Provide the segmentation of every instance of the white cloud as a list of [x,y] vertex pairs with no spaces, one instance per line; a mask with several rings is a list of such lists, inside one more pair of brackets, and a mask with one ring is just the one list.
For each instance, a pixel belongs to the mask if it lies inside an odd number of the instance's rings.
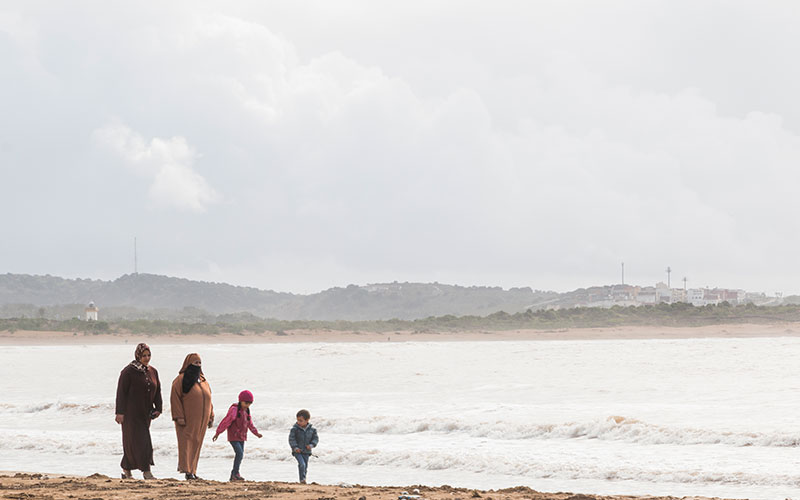
[[[268,287],[301,279],[294,290],[340,284],[341,280],[415,279],[567,289],[616,278],[620,259],[630,263],[631,279],[653,282],[667,265],[700,283],[799,290],[793,278],[800,270],[791,250],[800,245],[799,199],[792,193],[800,178],[800,138],[793,125],[795,65],[789,64],[789,42],[769,53],[769,38],[753,36],[751,42],[775,57],[762,81],[792,92],[747,92],[725,75],[741,73],[741,59],[699,42],[714,35],[689,10],[661,3],[662,16],[637,6],[624,6],[610,14],[585,2],[567,9],[560,4],[501,5],[475,3],[452,9],[415,4],[398,12],[357,3],[346,12],[316,2],[323,17],[309,17],[291,7],[200,7],[186,10],[178,4],[145,6],[143,12],[98,8],[98,16],[78,16],[74,33],[96,33],[105,43],[88,45],[84,36],[63,36],[55,47],[44,11],[37,14],[37,56],[63,85],[40,106],[48,113],[31,123],[51,123],[62,131],[95,129],[110,113],[139,130],[177,130],[183,137],[145,137],[120,123],[101,128],[94,135],[146,181],[153,202],[196,213],[227,199],[175,238],[167,221],[148,221],[172,259],[164,258],[162,273],[183,254],[203,247],[198,270],[208,261],[218,262],[222,281],[227,269],[256,270],[249,284]],[[702,57],[694,58],[684,40],[695,40]],[[37,105],[40,90],[19,85]],[[730,22],[745,29],[751,17],[742,15]],[[203,163],[185,137],[203,151]],[[795,29],[782,34],[797,41]],[[102,22],[113,14],[119,23]],[[753,64],[750,52],[740,55]],[[681,26],[699,26],[687,33]]]
[[[763,218],[799,208],[793,198],[778,197],[769,209],[747,203],[755,188],[778,191],[785,185],[766,173],[773,171],[795,176],[790,166],[800,159],[797,136],[784,129],[777,116],[761,113],[724,117],[712,101],[691,87],[670,94],[615,85],[571,53],[559,51],[523,87],[503,94],[507,82],[499,78],[480,91],[466,81],[439,97],[424,97],[403,78],[387,75],[380,67],[363,64],[335,50],[301,63],[292,44],[255,22],[214,14],[196,16],[184,29],[179,47],[166,40],[158,48],[163,65],[177,53],[184,59],[210,63],[192,66],[192,82],[207,82],[224,95],[230,116],[244,118],[254,139],[241,147],[259,147],[259,139],[267,142],[262,173],[253,177],[253,196],[242,196],[250,220],[271,220],[285,247],[305,248],[321,239],[328,244],[297,259],[335,261],[339,277],[348,270],[354,275],[435,275],[442,281],[486,280],[528,285],[544,274],[582,275],[585,281],[614,272],[619,260],[639,261],[657,275],[668,263],[698,277],[713,267],[723,276],[744,252],[757,260],[766,259],[785,238],[760,229]],[[139,153],[162,158],[174,155],[170,165],[191,165],[192,151],[175,139],[133,149]],[[501,109],[514,109],[515,123],[499,127],[493,116],[499,103]],[[174,191],[172,177],[186,178],[173,169],[162,169],[159,176],[166,192]],[[284,192],[267,200],[257,186],[273,186]],[[757,160],[761,175],[744,184],[740,178],[753,172]],[[800,233],[800,225],[788,219],[787,226]],[[273,218],[275,212],[284,213],[284,221]]]
[[198,156],[185,139],[179,136],[166,139],[155,137],[148,142],[140,135],[121,123],[113,123],[94,132],[95,138],[122,158],[126,164],[140,174],[153,180],[148,192],[152,200],[162,205],[199,213],[205,212],[208,206],[220,201],[221,197],[209,184],[206,179],[193,170],[191,166]]

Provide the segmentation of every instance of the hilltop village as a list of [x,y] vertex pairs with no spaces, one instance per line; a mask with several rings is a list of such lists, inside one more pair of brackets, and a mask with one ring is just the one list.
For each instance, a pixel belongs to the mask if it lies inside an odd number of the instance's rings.
[[560,297],[557,303],[547,304],[544,308],[557,309],[575,307],[593,307],[606,308],[614,306],[639,306],[660,304],[687,303],[697,307],[709,305],[716,305],[726,302],[732,305],[751,303],[758,305],[779,305],[783,301],[780,293],[771,297],[762,292],[748,292],[742,289],[710,288],[673,288],[660,281],[654,286],[642,286],[622,284],[592,287],[578,290],[568,293],[568,297]]

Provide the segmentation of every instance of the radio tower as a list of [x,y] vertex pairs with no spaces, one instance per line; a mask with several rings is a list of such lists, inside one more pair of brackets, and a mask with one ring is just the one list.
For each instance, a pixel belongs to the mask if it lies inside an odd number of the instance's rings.
[[667,282],[668,288],[671,288],[671,283],[670,279],[671,271],[671,267],[668,266],[666,270],[667,275],[668,279],[668,284]]

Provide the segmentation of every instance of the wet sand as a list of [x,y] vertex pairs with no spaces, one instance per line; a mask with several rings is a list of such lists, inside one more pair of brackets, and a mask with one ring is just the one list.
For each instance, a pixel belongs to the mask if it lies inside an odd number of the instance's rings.
[[414,332],[410,331],[378,332],[320,330],[289,330],[280,334],[271,331],[261,332],[248,332],[240,334],[226,333],[211,335],[190,334],[186,335],[164,334],[102,334],[42,331],[0,331],[0,345],[128,344],[135,344],[142,341],[157,341],[164,344],[246,344],[312,342],[362,342],[455,341],[500,341],[591,340],[656,339],[790,337],[800,336],[800,323],[775,323],[771,324],[737,324],[688,327],[629,326],[617,327],[548,329],[538,330]]
[[[256,499],[269,498],[276,500],[397,500],[404,491],[413,494],[417,488],[422,500],[661,500],[675,500],[675,497],[621,496],[600,496],[567,492],[549,493],[539,492],[526,487],[520,487],[489,491],[449,487],[404,486],[400,487],[369,487],[357,485],[328,485],[246,481],[234,483],[199,480],[189,482],[172,479],[146,481],[138,479],[128,480],[114,479],[98,474],[84,478],[37,474],[13,473],[0,473],[0,497],[5,499],[26,500],[151,500],[155,499],[178,500],[197,498],[212,500]],[[681,497],[686,500],[700,500],[708,497]]]

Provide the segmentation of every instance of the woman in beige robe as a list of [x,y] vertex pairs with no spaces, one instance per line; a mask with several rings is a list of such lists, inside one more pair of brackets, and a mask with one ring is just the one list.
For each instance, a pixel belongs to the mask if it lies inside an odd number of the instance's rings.
[[186,479],[198,479],[196,474],[198,461],[206,430],[213,426],[214,418],[210,387],[201,369],[201,359],[197,353],[187,355],[178,376],[173,380],[170,399],[172,418],[175,423],[178,445],[178,471],[184,473]]

